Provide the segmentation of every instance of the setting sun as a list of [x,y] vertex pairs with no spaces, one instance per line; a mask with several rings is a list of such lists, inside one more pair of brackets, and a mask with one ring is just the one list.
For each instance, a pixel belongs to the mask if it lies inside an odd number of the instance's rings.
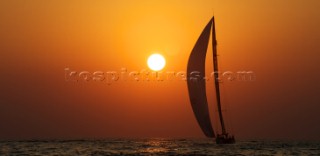
[[166,64],[166,60],[165,59],[162,55],[158,54],[153,54],[151,55],[150,55],[147,62],[148,66],[151,70],[158,71],[164,68],[165,64]]

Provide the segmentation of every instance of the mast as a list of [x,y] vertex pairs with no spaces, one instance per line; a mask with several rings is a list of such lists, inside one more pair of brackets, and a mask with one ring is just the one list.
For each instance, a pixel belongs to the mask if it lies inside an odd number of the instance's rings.
[[219,116],[221,126],[222,130],[222,134],[226,134],[226,131],[223,118],[221,107],[220,90],[218,78],[218,68],[217,51],[217,45],[215,29],[215,25],[214,16],[212,19],[212,40],[213,58],[214,76],[215,86],[216,94],[217,104]]

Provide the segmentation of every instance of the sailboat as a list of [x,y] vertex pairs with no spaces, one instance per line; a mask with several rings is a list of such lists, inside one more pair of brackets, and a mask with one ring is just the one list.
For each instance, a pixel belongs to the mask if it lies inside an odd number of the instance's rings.
[[[197,41],[189,57],[187,68],[187,83],[190,101],[195,117],[197,121],[205,136],[209,138],[215,138],[217,144],[230,144],[235,143],[235,139],[233,135],[230,135],[227,131],[225,127],[223,116],[221,108],[221,103],[220,88],[218,78],[218,71],[217,46],[215,28],[214,15],[205,27]],[[214,68],[214,83],[218,114],[221,127],[221,134],[215,135],[211,121],[208,106],[206,91],[206,80],[204,79],[205,73],[205,65],[206,55],[210,37],[210,33],[212,37],[213,66]]]

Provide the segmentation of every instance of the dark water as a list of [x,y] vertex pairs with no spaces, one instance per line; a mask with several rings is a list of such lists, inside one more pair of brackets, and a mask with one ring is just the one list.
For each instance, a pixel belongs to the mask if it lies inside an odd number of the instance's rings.
[[220,156],[227,155],[262,155],[266,156],[271,155],[320,155],[320,142],[301,142],[261,141],[239,141],[235,144],[229,145],[216,145],[212,140],[204,139],[107,139],[103,140],[49,140],[15,141],[0,141],[0,156],[15,155],[31,156],[42,155],[92,155],[96,156],[113,155],[215,155]]

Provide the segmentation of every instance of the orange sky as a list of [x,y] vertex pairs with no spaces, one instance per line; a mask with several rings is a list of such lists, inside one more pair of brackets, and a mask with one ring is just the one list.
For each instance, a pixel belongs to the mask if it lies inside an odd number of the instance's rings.
[[[202,0],[198,1],[168,0],[157,1],[153,0],[82,1],[33,0],[29,1],[5,0],[0,2],[0,69],[1,73],[0,84],[0,139],[15,138],[81,138],[122,137],[204,137],[195,120],[189,101],[186,81],[145,82],[119,81],[110,85],[100,82],[65,82],[65,67],[71,70],[92,72],[99,71],[121,71],[121,68],[126,68],[130,71],[138,71],[148,69],[146,61],[149,55],[155,52],[163,54],[167,60],[167,64],[163,71],[185,71],[189,55],[200,33],[211,17],[215,14],[220,70],[225,71],[254,71],[257,80],[250,82],[231,81],[223,83],[222,99],[227,107],[227,125],[238,138],[247,139],[261,138],[270,139],[320,139],[319,96],[320,82],[319,66],[320,38],[320,1],[316,0],[305,1],[301,0],[240,0],[224,1]],[[209,102],[214,99],[210,95]],[[207,85],[213,85],[211,80]]]

